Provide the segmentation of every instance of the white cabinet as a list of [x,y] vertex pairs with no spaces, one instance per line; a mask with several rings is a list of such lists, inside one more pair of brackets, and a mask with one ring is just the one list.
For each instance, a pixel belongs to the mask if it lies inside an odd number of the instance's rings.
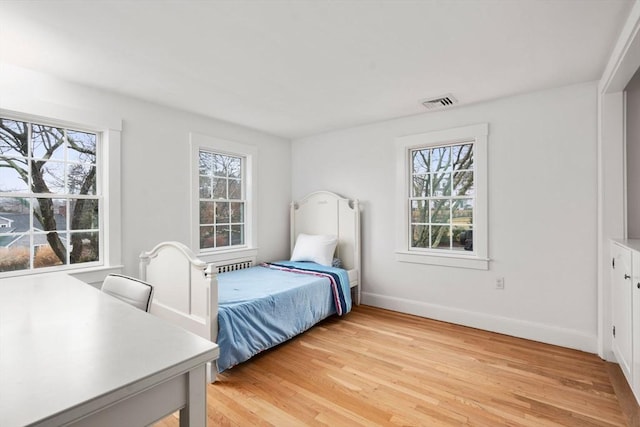
[[632,250],[624,246],[617,242],[613,242],[611,246],[612,268],[612,303],[613,307],[612,314],[612,333],[613,337],[612,344],[614,354],[622,370],[630,384],[632,383],[632,368],[633,346],[632,334],[633,316],[633,297],[631,277],[632,263]]
[[612,349],[617,360],[639,403],[640,401],[640,240],[630,239],[626,240],[612,241],[611,246],[612,322]]

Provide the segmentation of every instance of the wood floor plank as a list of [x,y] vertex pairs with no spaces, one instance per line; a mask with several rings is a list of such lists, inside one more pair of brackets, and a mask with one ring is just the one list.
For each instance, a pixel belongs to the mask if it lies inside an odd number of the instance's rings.
[[[366,306],[359,306],[343,318],[332,317],[299,336],[219,375],[216,383],[207,386],[209,425],[250,426],[316,426],[461,426],[596,426],[625,426],[630,418],[624,414],[610,378],[606,362],[592,354]],[[173,415],[157,423],[158,427],[177,427],[178,421]]]

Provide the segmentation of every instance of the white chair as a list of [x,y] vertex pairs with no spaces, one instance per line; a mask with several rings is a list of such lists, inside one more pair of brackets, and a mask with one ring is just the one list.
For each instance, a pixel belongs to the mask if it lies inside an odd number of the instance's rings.
[[153,286],[140,280],[130,277],[118,274],[109,274],[105,279],[101,287],[101,291],[113,296],[142,310],[148,312],[150,308],[153,292]]

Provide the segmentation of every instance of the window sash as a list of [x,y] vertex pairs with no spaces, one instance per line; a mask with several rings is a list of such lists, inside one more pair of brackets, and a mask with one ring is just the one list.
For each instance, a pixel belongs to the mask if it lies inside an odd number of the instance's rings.
[[[51,121],[27,119],[3,113],[1,119],[25,124],[27,133],[27,152],[10,151],[0,154],[2,161],[18,160],[26,163],[24,171],[28,174],[28,182],[18,190],[14,191],[0,188],[0,199],[6,202],[11,199],[22,200],[28,204],[28,224],[25,230],[6,232],[9,227],[0,230],[0,237],[3,241],[3,246],[0,250],[0,275],[80,268],[104,265],[104,199],[102,193],[102,132],[62,124]],[[35,192],[33,188],[33,162],[44,162],[43,168],[47,166],[62,172],[61,176],[48,176],[47,188],[51,191],[50,184],[57,180],[58,189],[51,192]],[[71,168],[95,167],[95,175],[88,194],[81,194],[73,190],[72,183],[74,176]],[[35,143],[34,127],[51,132],[58,132],[63,142],[53,151],[47,150],[44,157],[42,152]],[[55,229],[45,230],[46,226],[36,224],[35,214],[40,208],[39,204],[47,200],[53,201],[52,209],[64,208],[64,214],[52,210],[55,219]],[[81,214],[89,216],[90,226],[73,227],[72,209],[80,201],[94,201],[94,208]],[[87,155],[71,148],[71,137],[81,138],[81,134],[90,136],[93,152],[89,161],[82,158]],[[64,260],[60,259],[62,252],[59,246],[54,250],[45,237],[53,231],[58,237],[57,244],[64,248]],[[16,265],[16,254],[21,253],[21,247],[28,251],[28,264]],[[48,245],[54,253],[47,259],[36,255]],[[81,173],[82,184],[88,177]],[[64,224],[59,224],[60,216],[64,216]],[[82,141],[78,141],[77,147],[83,148]],[[48,171],[44,171],[41,176],[44,179]],[[38,142],[44,144],[44,138]]]
[[[198,200],[199,216],[199,250],[204,252],[220,250],[226,250],[246,246],[246,178],[247,160],[245,156],[220,152],[208,149],[200,148],[198,152],[199,161],[198,176],[199,185],[198,190],[199,196]],[[239,174],[233,172],[233,168],[225,168],[224,175],[217,168],[211,168],[203,174],[202,155],[207,154],[222,158],[229,164],[239,162]],[[216,184],[214,190],[213,182],[224,183],[223,197],[215,197],[220,194]],[[239,183],[239,193],[231,190],[231,183]],[[203,182],[210,182],[209,190],[203,193]],[[219,209],[226,213],[218,213]]]
[[[409,172],[408,219],[409,247],[410,251],[438,252],[467,250],[467,245],[456,246],[456,239],[464,232],[473,230],[473,212],[475,208],[475,197],[472,193],[461,196],[455,194],[455,175],[463,173],[471,177],[472,188],[475,171],[473,158],[474,148],[473,140],[460,142],[408,148]],[[456,201],[471,201],[471,221],[462,223],[455,223],[455,217]],[[426,210],[426,221],[418,221],[414,218],[415,210],[414,206]],[[416,184],[416,178],[426,180],[421,196],[415,196]],[[437,176],[439,180],[445,180],[445,186],[436,186],[434,181]],[[465,151],[463,164],[455,163]],[[444,205],[445,212],[435,210],[437,205]],[[416,240],[416,230],[423,238]],[[418,156],[425,162],[415,162]],[[441,216],[434,218],[439,211]],[[458,154],[454,160],[454,151]],[[441,241],[446,236],[445,242]]]

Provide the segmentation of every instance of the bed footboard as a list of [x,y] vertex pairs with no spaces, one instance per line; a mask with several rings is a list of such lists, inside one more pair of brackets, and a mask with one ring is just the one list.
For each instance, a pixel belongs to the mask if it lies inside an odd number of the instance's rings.
[[[150,312],[157,316],[184,328],[206,339],[216,342],[218,327],[218,292],[216,274],[209,268],[208,264],[197,258],[189,248],[178,242],[163,242],[154,247],[151,251],[141,253],[140,258],[140,278],[155,287]],[[208,371],[211,381],[215,380],[216,367],[212,366]]]

